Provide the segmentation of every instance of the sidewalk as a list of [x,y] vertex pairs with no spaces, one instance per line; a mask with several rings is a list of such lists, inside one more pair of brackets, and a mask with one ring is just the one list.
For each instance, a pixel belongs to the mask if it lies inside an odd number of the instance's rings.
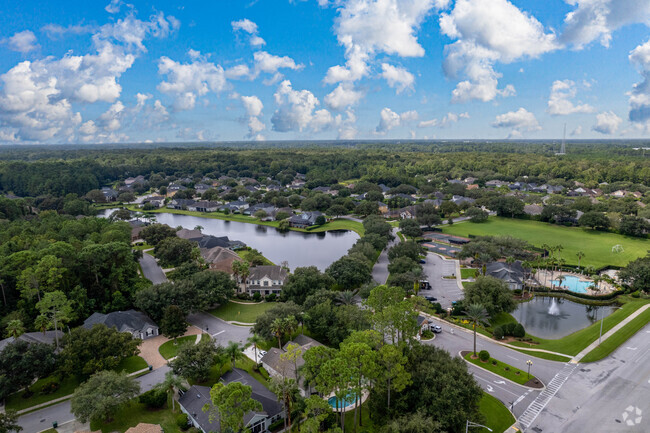
[[[605,341],[613,335],[624,326],[635,318],[642,313],[648,308],[650,308],[650,304],[646,304],[637,310],[625,319],[619,323],[607,332],[602,336],[602,341]],[[594,349],[599,346],[600,343],[597,339],[573,358],[570,362],[576,364],[584,357],[590,352]]]

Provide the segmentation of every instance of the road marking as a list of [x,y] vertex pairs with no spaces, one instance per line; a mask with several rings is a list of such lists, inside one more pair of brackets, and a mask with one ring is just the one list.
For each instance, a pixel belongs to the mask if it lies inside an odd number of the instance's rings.
[[225,330],[223,330],[214,334],[211,335],[214,337],[215,337],[225,332]]
[[636,349],[637,351],[637,347],[628,347],[630,346],[626,347],[627,349],[635,351]]
[[518,397],[518,399],[512,403],[512,407],[514,408],[514,406],[521,402],[531,391],[532,390],[529,390],[525,392],[525,393]]
[[508,357],[515,360],[519,360],[518,358],[510,355],[505,355]]
[[494,390],[491,385],[487,385],[487,391],[492,393],[493,391],[494,393]]
[[494,381],[494,383],[499,384],[506,384],[506,382],[504,381],[498,380],[500,381]]
[[[480,376],[475,372],[473,372],[474,377],[483,381],[487,383],[486,387],[492,387],[490,384],[491,380],[486,379]],[[495,387],[505,392],[513,395],[514,396],[518,396],[518,394],[502,386],[496,386],[495,384]]]
[[642,410],[638,407],[630,405],[625,410],[622,415],[623,420],[628,426],[632,426],[640,424],[642,420]]

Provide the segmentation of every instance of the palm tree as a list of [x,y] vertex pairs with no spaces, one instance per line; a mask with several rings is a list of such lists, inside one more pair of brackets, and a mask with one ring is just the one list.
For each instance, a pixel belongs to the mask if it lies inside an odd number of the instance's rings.
[[50,323],[46,316],[40,315],[39,314],[34,321],[34,326],[40,331],[44,334],[50,326]]
[[251,345],[252,345],[254,349],[255,359],[256,364],[258,364],[258,356],[257,358],[258,350],[259,346],[264,343],[265,340],[260,336],[256,334],[253,334],[253,336],[249,337],[247,341]]
[[354,297],[355,295],[353,291],[347,290],[337,294],[336,299],[337,306],[338,305],[352,305],[354,302]]
[[285,420],[285,430],[291,426],[291,413],[294,400],[298,390],[298,388],[295,380],[289,378],[276,376],[272,378],[269,384],[270,390],[277,396],[279,401],[281,401],[284,406],[287,417]]
[[161,389],[164,389],[167,393],[171,394],[172,404],[172,410],[175,411],[175,399],[174,397],[177,391],[182,385],[182,381],[180,377],[175,375],[171,370],[165,373],[165,378],[164,382],[159,385]]
[[25,332],[25,330],[22,321],[18,319],[13,319],[8,322],[6,328],[6,333],[7,337],[12,337],[16,339]]
[[562,284],[562,283],[565,279],[566,278],[562,275],[559,275],[557,279],[558,284],[557,285],[558,288],[560,288]]
[[578,251],[576,254],[576,255],[578,259],[578,268],[580,268],[581,260],[585,255],[586,254],[582,251]]
[[475,303],[468,306],[467,310],[463,312],[473,323],[474,343],[474,356],[476,356],[476,329],[479,323],[487,320],[488,316],[487,312],[485,308],[482,304]]
[[242,344],[237,342],[232,341],[224,348],[224,354],[230,359],[233,369],[235,368],[235,364],[237,360],[244,358],[243,350],[244,348]]
[[196,225],[194,228],[194,230],[197,230],[201,231],[205,228],[204,227],[200,225]]
[[558,253],[558,258],[561,258],[560,253],[563,249],[563,246],[560,244],[559,244],[555,246],[555,249]]
[[280,318],[276,318],[270,325],[270,331],[278,340],[278,346],[281,351],[281,339],[283,335],[284,328],[284,324],[282,319]]

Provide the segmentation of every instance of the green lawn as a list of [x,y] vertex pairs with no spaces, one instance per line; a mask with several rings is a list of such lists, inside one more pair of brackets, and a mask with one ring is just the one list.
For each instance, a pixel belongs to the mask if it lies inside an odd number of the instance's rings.
[[[509,344],[521,347],[527,347],[547,350],[570,355],[576,355],[599,337],[600,329],[600,321],[599,321],[585,328],[560,339],[552,340],[541,339],[527,334],[527,336],[533,339],[536,344],[530,344],[526,342],[515,341]],[[649,302],[647,300],[622,297],[618,300],[627,302],[609,316],[605,317],[603,325],[603,334],[611,329],[643,305]]]
[[176,414],[169,408],[154,410],[149,410],[143,404],[139,403],[134,399],[116,414],[113,421],[108,423],[93,421],[89,424],[92,431],[100,430],[104,433],[115,432],[123,433],[128,429],[135,426],[140,423],[145,423],[160,424],[165,433],[180,433],[181,431],[176,424],[176,416],[181,412],[176,404]]
[[[23,391],[10,395],[6,400],[6,408],[18,411],[54,400],[72,394],[79,384],[79,382],[76,377],[72,376],[66,378],[61,381],[55,376],[50,376],[39,380],[29,388],[35,393],[30,398],[23,398]],[[59,386],[58,390],[49,394],[41,394],[42,387],[54,382],[58,382]]]
[[[250,257],[252,253],[250,250],[246,249],[241,249],[235,252],[241,257],[241,258],[250,263]],[[274,265],[273,261],[272,263],[267,257],[262,256],[264,261],[263,265]]]
[[[358,427],[358,432],[377,432],[381,430],[381,426],[375,425],[370,418],[370,416],[368,408],[368,404],[364,403],[359,407],[359,413],[362,418],[363,426]],[[354,410],[352,410],[345,413],[345,432],[350,433],[354,432]],[[337,417],[338,422],[337,426],[341,427],[340,426],[340,418]]]
[[266,302],[251,304],[249,303],[245,304],[241,304],[233,302],[228,302],[228,303],[210,311],[211,314],[226,321],[235,321],[245,323],[255,323],[257,317],[277,304],[272,302]]
[[516,323],[517,321],[511,314],[503,312],[502,312],[495,315],[489,319],[490,324],[492,328],[503,325],[507,323],[515,322]]
[[609,338],[603,341],[600,346],[595,348],[579,361],[581,362],[592,362],[597,361],[606,357],[615,350],[623,343],[647,324],[650,320],[650,307],[642,313],[616,332],[616,333]]
[[535,357],[552,361],[562,362],[566,362],[570,361],[571,357],[565,357],[553,354],[542,352],[530,351],[522,349],[512,349],[517,351],[523,353],[532,357]]
[[177,355],[179,347],[184,344],[192,344],[196,341],[197,335],[189,335],[191,336],[180,337],[175,340],[177,341],[171,340],[162,344],[159,348],[159,352],[165,359],[169,359],[174,357]]
[[477,275],[478,271],[478,269],[472,268],[461,268],[461,278],[464,279],[473,278]]
[[[526,371],[521,370],[501,361],[490,358],[488,362],[483,363],[478,359],[471,359],[472,354],[471,352],[464,356],[467,361],[514,382],[523,385],[531,379],[536,379],[533,375],[528,376]],[[493,361],[497,361],[496,365],[491,364]]]
[[[484,392],[480,403],[479,408],[485,419],[484,425],[485,425],[492,429],[492,433],[502,433],[514,424],[515,420],[509,410],[496,398]],[[482,429],[473,431],[487,433],[488,429]]]
[[[560,252],[560,256],[565,259],[568,264],[577,265],[576,253],[581,250],[586,254],[581,261],[581,265],[591,265],[598,267],[609,265],[625,266],[628,262],[645,255],[650,248],[650,240],[630,237],[607,232],[601,232],[581,228],[565,227],[536,221],[494,217],[490,217],[487,222],[479,224],[464,222],[442,227],[444,233],[466,237],[471,234],[476,236],[495,235],[509,235],[523,239],[540,248],[542,244],[557,245],[562,245],[564,249]],[[612,253],[612,247],[619,244],[623,246],[624,251],[620,253]]]
[[148,365],[145,360],[141,357],[136,355],[137,356],[132,356],[124,359],[119,363],[116,369],[118,371],[123,371],[127,373],[131,373],[145,369],[149,366]]

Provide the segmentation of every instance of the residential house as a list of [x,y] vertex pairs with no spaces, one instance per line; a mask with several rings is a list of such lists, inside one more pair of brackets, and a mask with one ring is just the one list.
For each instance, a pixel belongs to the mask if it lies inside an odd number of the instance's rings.
[[216,247],[229,248],[230,244],[229,238],[227,236],[223,236],[219,237],[211,235],[203,235],[198,241],[198,248],[210,249]]
[[486,264],[486,275],[488,275],[499,279],[505,282],[511,290],[523,289],[524,277],[524,270],[520,261],[516,261],[511,264],[509,264],[502,262],[494,262]]
[[301,214],[292,216],[288,220],[291,227],[301,228],[305,228],[310,227],[316,224],[316,220],[317,220],[319,216],[324,216],[322,212],[316,211],[309,212],[304,212]]
[[128,222],[131,227],[131,241],[133,242],[139,239],[140,239],[140,232],[145,228],[147,224],[145,222],[138,220],[132,220]]
[[431,323],[429,319],[428,318],[418,314],[417,319],[417,323],[419,328],[418,335],[419,336],[421,336],[423,332],[430,329],[430,325]]
[[120,332],[129,332],[134,338],[143,339],[147,339],[159,335],[159,327],[147,316],[141,312],[133,310],[119,311],[104,314],[95,312],[83,322],[83,328],[90,329],[96,324],[103,324],[110,328],[115,328]]
[[475,199],[474,199],[467,197],[455,195],[453,195],[451,201],[457,205],[461,206],[464,202],[465,203],[471,204],[475,202]]
[[388,205],[382,202],[378,202],[378,208],[381,214],[384,215],[388,213],[389,212],[389,208]]
[[298,179],[294,179],[291,183],[292,184],[287,185],[288,188],[293,189],[301,189],[305,187],[306,182],[303,180]]
[[[238,382],[251,387],[252,391],[251,397],[262,405],[262,411],[250,411],[244,415],[244,428],[251,433],[267,433],[271,424],[285,417],[283,406],[278,400],[277,396],[245,371],[236,367],[221,377],[220,382],[226,385],[234,382]],[[181,393],[178,401],[182,412],[187,413],[190,424],[204,433],[221,431],[219,416],[210,416],[210,412],[214,413],[217,409],[212,404],[209,387],[194,385],[186,391]],[[207,404],[209,411],[202,410]]]
[[150,204],[155,207],[160,208],[164,206],[165,202],[165,197],[161,196],[152,196],[143,200],[142,205],[141,203],[140,208],[146,204]]
[[508,185],[508,182],[503,181],[499,180],[490,180],[485,183],[485,186],[489,188],[497,188]]
[[[284,376],[297,381],[299,390],[303,397],[308,397],[312,393],[310,387],[305,383],[303,378],[296,375],[296,366],[298,370],[304,365],[304,361],[303,357],[304,353],[313,347],[322,346],[322,344],[310,337],[301,334],[285,344],[282,349],[274,347],[270,348],[260,361],[265,370],[273,377],[280,377]],[[287,352],[289,345],[299,347],[298,351],[300,352],[295,361],[283,359],[282,355]]]
[[231,250],[220,246],[209,248],[200,248],[200,253],[204,260],[208,263],[211,270],[226,272],[232,275],[233,272],[232,265],[235,261],[244,262],[244,261],[238,254]]
[[202,239],[204,235],[203,235],[201,231],[196,229],[187,229],[183,228],[183,229],[177,231],[176,233],[177,237],[198,242]]
[[252,295],[257,292],[264,296],[271,294],[280,294],[282,290],[288,275],[287,269],[280,266],[270,265],[263,266],[256,266],[250,268],[246,283],[246,289],[249,295]]
[[382,194],[387,194],[390,189],[389,187],[382,183],[378,185],[381,190]]
[[202,212],[215,212],[220,208],[220,203],[212,201],[199,201],[187,206],[187,209],[191,211]]
[[12,343],[15,341],[24,341],[30,344],[34,343],[55,344],[57,337],[60,342],[63,337],[63,332],[59,330],[59,331],[31,332],[21,334],[18,338],[10,337],[0,340],[0,352],[2,352],[7,345]]
[[531,216],[536,216],[541,215],[543,208],[544,207],[536,204],[528,204],[524,206],[524,213]]
[[423,204],[432,204],[436,207],[440,207],[443,201],[442,199],[437,198],[435,199],[428,199],[424,200]]
[[134,178],[132,177],[127,178],[124,182],[126,186],[130,186],[140,184],[138,185],[143,185],[145,182],[145,178],[141,175],[138,176]]
[[202,183],[197,183],[199,184],[195,184],[194,188],[197,193],[202,194],[212,188],[211,185],[206,184]]
[[185,190],[188,188],[178,183],[171,183],[167,188],[167,197],[172,197],[179,191]]
[[179,210],[186,210],[188,209],[196,203],[196,201],[192,199],[172,199],[167,206],[169,208]]
[[264,211],[268,216],[262,220],[269,220],[267,219],[273,220],[273,219],[277,211],[277,207],[269,203],[259,203],[249,207],[243,211],[243,214],[253,216],[259,211]]
[[101,191],[104,196],[104,198],[106,202],[113,202],[117,200],[118,196],[119,195],[117,191],[111,188],[107,187],[102,187]]
[[219,210],[223,210],[227,209],[231,212],[240,212],[240,213],[249,208],[249,203],[243,200],[240,200],[236,201],[230,202],[220,207]]

